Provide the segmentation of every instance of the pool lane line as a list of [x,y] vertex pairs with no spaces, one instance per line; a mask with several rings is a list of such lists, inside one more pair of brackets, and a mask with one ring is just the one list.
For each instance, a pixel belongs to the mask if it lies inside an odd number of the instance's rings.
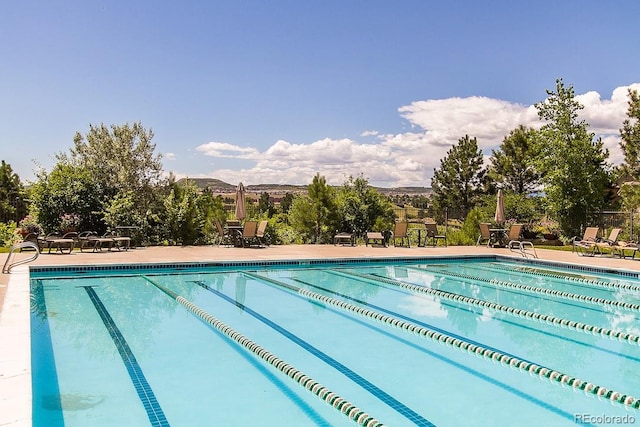
[[[213,288],[201,281],[191,281],[191,282],[205,289],[231,304],[238,306],[245,312],[287,338],[330,366],[373,395],[410,421],[419,426],[435,426],[431,422],[369,381],[346,366],[291,332],[252,309],[219,291]],[[238,273],[247,274],[244,271]]]
[[131,380],[147,414],[152,426],[167,427],[170,425],[150,386],[145,377],[140,366],[137,361],[127,342],[92,286],[82,286],[85,290],[109,333],[125,365]]
[[[537,365],[514,356],[457,338],[448,333],[440,332],[372,310],[316,293],[299,287],[298,293],[312,299],[341,308],[406,331],[441,344],[450,346],[477,356],[499,363],[504,366],[509,367],[533,374],[543,379],[548,379],[553,383],[572,387],[576,390],[582,391],[589,395],[594,395],[631,408],[640,409],[640,400],[632,396],[581,380],[564,373],[542,366]],[[249,273],[243,271],[245,275],[278,284],[277,280]],[[286,287],[295,288],[295,286],[287,285]]]
[[371,280],[379,281],[411,291],[433,296],[482,308],[487,308],[492,310],[509,314],[518,317],[541,322],[554,326],[558,326],[577,331],[593,335],[598,335],[626,343],[639,345],[640,337],[636,335],[617,330],[613,330],[606,328],[566,319],[550,315],[543,314],[470,297],[441,290],[430,288],[425,286],[408,283],[374,274],[349,273],[337,272],[337,274],[344,274],[367,278],[372,275]]
[[[539,301],[546,302],[561,306],[561,308],[567,307],[571,309],[576,309],[583,310],[598,316],[609,316],[612,312],[609,307],[607,307],[591,304],[582,304],[578,301],[572,301],[548,295],[533,295],[529,292],[516,289],[505,288],[504,291],[518,297],[522,296],[531,297],[535,297]],[[477,282],[477,285],[488,289],[497,291],[496,286],[486,281],[484,282]],[[640,313],[631,313],[634,321],[640,321]],[[419,268],[412,268],[416,271],[423,273],[427,273],[429,272]],[[454,286],[457,282],[453,282],[448,286]]]
[[[449,364],[489,383],[558,415],[559,416],[573,421],[575,418],[574,414],[566,412],[559,408],[543,401],[529,394],[469,367],[465,364],[453,360],[443,355],[412,342],[397,334],[394,334],[369,321],[366,317],[361,320],[342,308],[330,306],[322,302],[311,299],[304,295],[294,291],[297,287],[275,280],[263,280],[261,281],[283,292],[291,291],[294,296],[301,299],[322,307],[338,315],[360,324],[364,327],[369,328],[394,340],[400,341],[401,343],[426,354],[444,363]],[[296,278],[291,278],[309,286],[348,298],[349,297],[313,284],[302,281]],[[364,301],[359,303],[367,305]]]
[[[607,292],[610,296],[612,293],[623,293],[624,297],[629,296],[636,298],[640,296],[640,287],[626,283],[616,283],[601,281],[592,283],[575,280],[571,280],[561,275],[546,274],[542,273],[539,274],[532,271],[523,271],[517,268],[514,270],[522,281],[515,280],[516,283],[524,283],[525,279],[529,283],[534,282],[538,283],[544,279],[544,284],[557,289],[557,286],[570,287],[575,289],[575,292],[580,293],[584,291]],[[493,274],[510,274],[512,271],[496,267],[492,265],[478,266],[478,270]],[[614,294],[611,298],[616,298]],[[638,316],[634,316],[638,320]]]
[[[534,277],[539,276],[547,277],[560,280],[564,280],[581,284],[589,285],[593,287],[623,290],[628,290],[640,292],[640,286],[625,282],[614,282],[597,279],[592,279],[571,274],[542,269],[535,267],[530,267],[516,266],[514,270]],[[493,264],[490,268],[500,271],[508,272],[509,270],[501,267],[501,266]]]
[[640,304],[630,303],[619,301],[609,300],[604,298],[594,297],[562,291],[560,291],[533,286],[495,279],[490,279],[478,276],[466,274],[427,268],[428,267],[406,267],[422,271],[430,272],[442,276],[448,276],[470,280],[474,280],[495,285],[504,288],[521,290],[535,294],[549,295],[562,298],[598,305],[612,306],[640,312]]
[[276,368],[335,409],[359,425],[365,427],[385,427],[382,423],[370,415],[295,368],[226,324],[188,300],[146,276],[140,276],[150,283],[201,320],[244,348]]
[[[537,329],[527,325],[509,320],[505,317],[498,317],[493,320],[505,323],[511,326],[525,329],[532,333],[538,333],[552,338],[557,339],[598,351],[635,362],[639,362],[640,358],[583,342],[573,338],[549,332],[545,330]],[[348,278],[377,286],[384,287],[383,280],[377,280],[376,277],[380,277],[386,280],[393,280],[386,277],[376,275],[370,278],[360,277],[354,276],[350,277],[342,272],[331,271],[326,273],[335,273],[339,275],[343,275]],[[324,291],[330,292],[334,294],[368,306],[373,306],[365,301],[361,301],[346,295],[315,285],[309,283],[303,282],[308,285]],[[473,305],[469,303],[467,308],[463,307],[459,304],[455,305],[447,302],[443,302],[444,305],[478,315],[483,312],[472,309]],[[410,321],[415,319],[387,310],[389,314],[395,315]],[[416,320],[417,324],[428,327],[432,327],[432,325]],[[390,288],[385,289],[401,292],[403,291]],[[551,326],[558,326],[557,324],[545,323]],[[421,285],[408,284],[411,286],[419,286]],[[467,338],[463,337],[461,338],[467,340]],[[429,288],[425,286],[426,289],[431,289]],[[447,299],[443,296],[442,299]],[[299,281],[299,279],[293,279]]]

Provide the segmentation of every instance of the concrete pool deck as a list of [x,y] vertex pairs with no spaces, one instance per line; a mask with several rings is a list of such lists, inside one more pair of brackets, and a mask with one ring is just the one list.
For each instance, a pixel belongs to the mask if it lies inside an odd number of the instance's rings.
[[[1,274],[0,279],[0,426],[31,426],[31,384],[29,310],[30,306],[28,266],[72,266],[114,264],[131,264],[177,262],[209,262],[255,260],[302,259],[361,258],[414,257],[465,255],[503,255],[521,258],[521,256],[504,248],[493,248],[470,246],[428,247],[390,247],[315,245],[286,245],[263,248],[234,248],[205,246],[136,248],[128,251],[79,252],[75,251],[70,254],[44,254],[29,264],[16,267],[11,274]],[[636,260],[613,258],[602,256],[586,257],[567,251],[537,249],[538,257],[543,260],[640,272],[640,262]],[[16,259],[30,257],[34,252],[16,253]],[[3,264],[8,254],[3,254]]]

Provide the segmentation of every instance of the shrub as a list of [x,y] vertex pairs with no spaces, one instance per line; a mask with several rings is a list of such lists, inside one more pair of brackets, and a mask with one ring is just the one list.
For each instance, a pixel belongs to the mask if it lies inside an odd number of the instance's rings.
[[15,233],[16,229],[16,223],[12,221],[7,223],[0,223],[0,246],[4,247],[8,247],[12,245],[17,239],[17,237]]

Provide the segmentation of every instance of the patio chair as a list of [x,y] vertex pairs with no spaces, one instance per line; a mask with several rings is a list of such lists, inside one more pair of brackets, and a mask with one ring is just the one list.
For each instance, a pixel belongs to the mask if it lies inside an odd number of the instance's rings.
[[262,220],[258,225],[255,238],[254,241],[258,247],[266,247],[265,241],[265,237],[266,229],[268,225],[268,221],[266,220]]
[[241,239],[242,247],[250,246],[252,241],[256,240],[256,236],[258,224],[256,221],[245,221],[242,231]]
[[334,245],[342,244],[344,245],[355,246],[356,236],[355,232],[340,232],[336,231],[334,235],[333,240]]
[[[41,251],[42,249],[40,246],[40,242],[41,240],[37,233],[29,233],[23,237],[23,242],[31,242],[37,245],[38,246],[38,250]],[[34,248],[25,247],[20,249],[21,252],[25,250],[34,250]]]
[[223,244],[226,246],[234,246],[237,235],[231,235],[229,230],[224,228],[221,222],[216,219],[215,222],[216,228],[218,233],[218,237],[217,244],[219,246]]
[[631,251],[630,255],[631,259],[635,259],[636,254],[640,251],[640,245],[636,242],[617,241],[615,245],[612,246],[612,256],[616,255],[623,259],[627,259],[627,251]]
[[612,257],[615,253],[616,247],[618,244],[618,239],[621,232],[621,228],[613,228],[610,232],[608,238],[604,239],[600,239],[596,241],[594,251],[599,254],[604,254],[607,249]]
[[486,241],[487,243],[487,247],[490,247],[493,242],[493,238],[491,233],[490,230],[490,223],[480,223],[479,225],[480,231],[480,235],[477,240],[476,245],[477,247],[481,243]]
[[577,253],[579,255],[586,255],[591,256],[595,255],[597,236],[599,232],[599,227],[587,227],[582,237],[575,236],[573,240],[572,251]]
[[85,248],[90,248],[94,252],[98,252],[102,251],[103,247],[107,247],[110,250],[115,243],[115,239],[108,237],[102,237],[98,236],[96,232],[90,231],[83,231],[78,236],[78,244],[81,252],[83,252]]
[[433,247],[436,247],[438,240],[442,240],[445,247],[447,246],[446,234],[438,234],[437,223],[425,223],[426,231],[425,246],[428,239],[432,239],[431,240]]
[[369,246],[369,243],[372,243],[372,245],[377,243],[382,246],[386,248],[386,239],[383,233],[381,232],[374,232],[370,231],[372,232],[366,232],[365,243],[366,246]]
[[401,222],[397,222],[395,223],[393,232],[391,237],[393,241],[394,246],[398,247],[397,243],[397,239],[400,239],[400,246],[404,246],[405,240],[407,247],[410,247],[410,242],[408,234],[408,222],[403,221]]
[[116,231],[112,231],[104,234],[102,237],[105,238],[109,238],[113,240],[113,243],[109,250],[115,247],[119,251],[127,251],[130,247],[131,242],[131,238],[127,236],[120,236]]
[[78,241],[78,232],[68,232],[61,236],[56,233],[51,233],[43,240],[39,246],[41,247],[41,252],[45,247],[48,249],[48,253],[51,253],[51,250],[54,248],[56,253],[71,253],[74,247]]

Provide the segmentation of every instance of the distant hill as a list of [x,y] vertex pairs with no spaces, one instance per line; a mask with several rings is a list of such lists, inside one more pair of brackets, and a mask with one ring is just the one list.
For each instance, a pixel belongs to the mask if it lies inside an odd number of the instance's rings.
[[[253,193],[285,193],[289,192],[293,193],[306,192],[307,185],[271,184],[259,184],[255,185],[245,185],[245,191]],[[230,184],[215,178],[183,178],[178,181],[179,183],[187,179],[195,184],[199,189],[209,188],[213,193],[234,193],[238,184]],[[389,194],[430,195],[432,190],[430,187],[419,187],[375,187],[381,194]]]

